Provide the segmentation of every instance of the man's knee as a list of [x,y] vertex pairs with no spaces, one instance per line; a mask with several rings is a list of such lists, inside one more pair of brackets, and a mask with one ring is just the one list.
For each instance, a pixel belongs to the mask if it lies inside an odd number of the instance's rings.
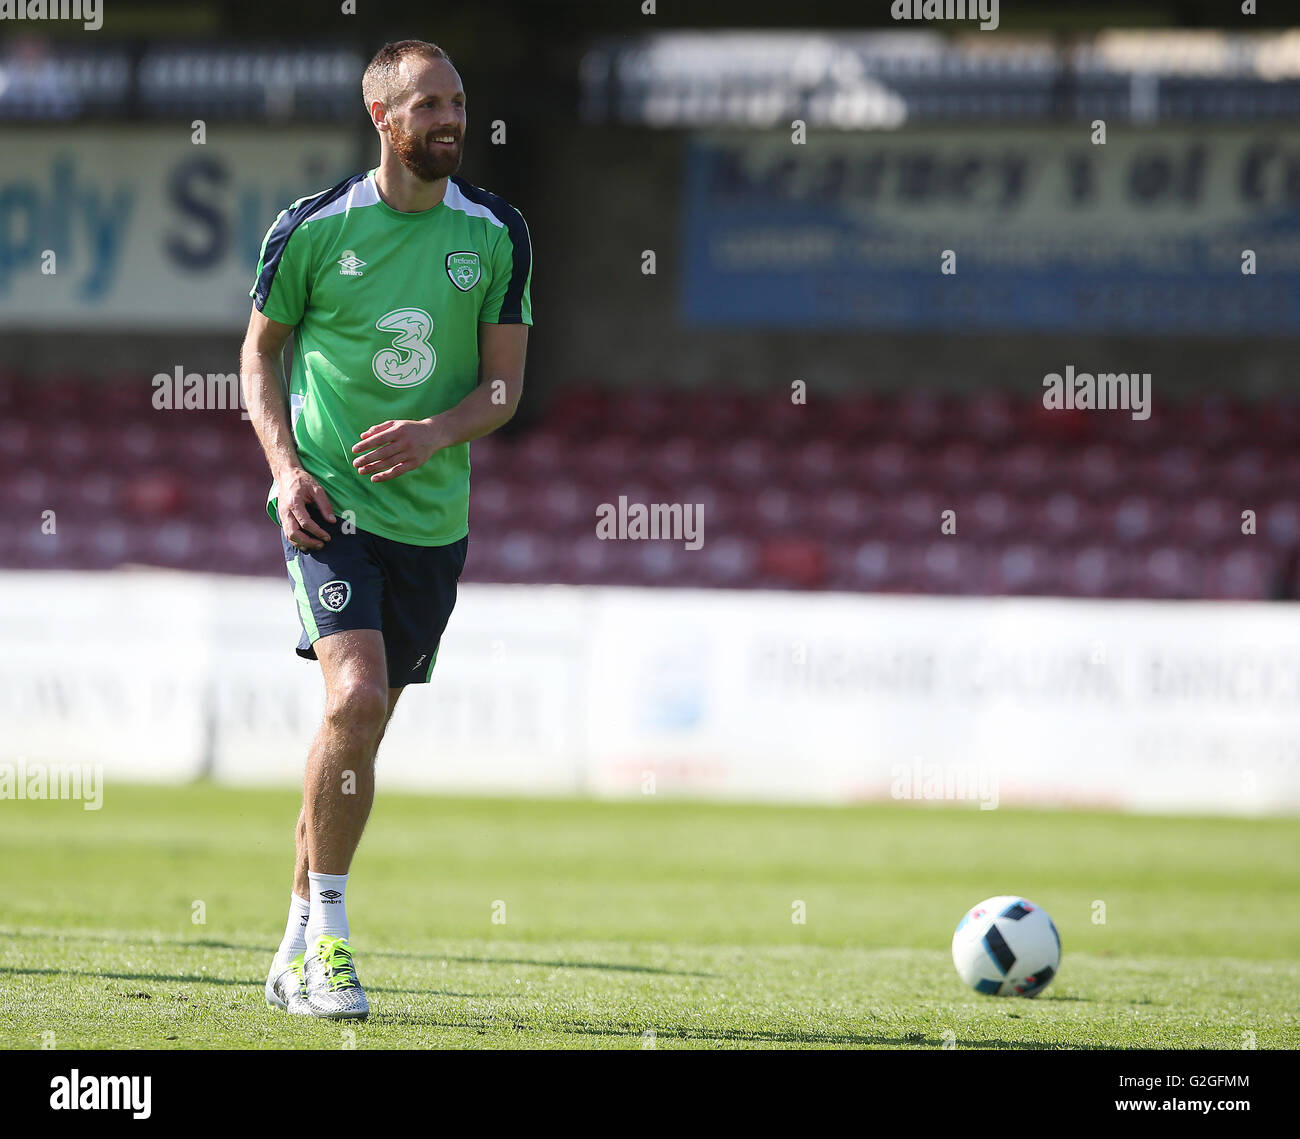
[[327,696],[327,717],[337,726],[378,738],[385,726],[388,714],[388,695],[385,685],[375,683],[362,676],[348,676],[334,686]]

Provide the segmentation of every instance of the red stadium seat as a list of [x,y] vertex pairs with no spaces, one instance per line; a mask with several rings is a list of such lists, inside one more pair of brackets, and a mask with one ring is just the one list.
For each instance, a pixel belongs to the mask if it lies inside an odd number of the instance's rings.
[[884,520],[887,533],[901,538],[928,540],[941,534],[941,512],[951,507],[953,503],[942,498],[936,493],[925,488],[913,488],[885,500]]
[[809,515],[815,528],[832,541],[864,539],[879,526],[883,511],[879,498],[863,491],[844,487],[839,487],[814,497]]
[[178,514],[186,507],[187,501],[186,483],[179,474],[163,469],[155,469],[129,478],[126,487],[126,507],[131,515],[142,518],[164,518]]
[[1194,448],[1186,445],[1177,445],[1164,448],[1155,454],[1139,460],[1137,466],[1139,484],[1158,492],[1181,495],[1186,494],[1204,483],[1207,475],[1204,465]]
[[846,475],[845,451],[830,440],[817,437],[792,447],[788,472],[792,478],[809,487],[819,488],[830,488],[841,484]]
[[1109,538],[1122,544],[1133,544],[1149,542],[1163,534],[1168,529],[1168,513],[1160,501],[1147,494],[1126,494],[1105,511]]
[[1048,541],[1063,543],[1075,542],[1094,535],[1088,532],[1094,528],[1095,517],[1087,500],[1080,495],[1067,490],[1059,490],[1030,504],[1030,532]]
[[978,546],[954,536],[932,540],[922,548],[919,566],[918,586],[927,592],[958,595],[988,593],[990,576],[987,556]]
[[989,591],[996,594],[1019,595],[1051,594],[1061,588],[1061,577],[1057,560],[1046,547],[1027,543],[1021,543],[1003,549],[990,559],[989,572]]
[[1122,485],[1125,479],[1125,468],[1119,451],[1113,445],[1105,443],[1094,443],[1084,448],[1072,457],[1068,464],[1072,488],[1093,495],[1109,495]]
[[[976,494],[970,508],[958,511],[958,533],[977,537],[981,542],[993,538],[1000,538],[1014,531],[1024,531],[1024,516],[1018,500],[998,489],[987,489]],[[973,526],[963,524],[969,521]]]
[[781,585],[807,589],[820,587],[826,581],[827,569],[826,552],[822,544],[812,539],[799,537],[780,538],[764,541],[760,551],[759,574]]
[[983,449],[976,443],[967,438],[946,444],[936,452],[928,466],[930,473],[945,485],[955,489],[969,487],[973,481],[993,474],[992,465],[988,461]]
[[743,587],[753,581],[758,572],[759,562],[759,551],[757,543],[745,537],[729,535],[714,539],[708,538],[706,528],[706,540],[701,550],[703,578],[700,584],[717,587]]
[[1259,533],[1274,547],[1288,550],[1300,544],[1300,503],[1290,497],[1267,503],[1259,513],[1257,525]]
[[1030,442],[1014,446],[997,455],[994,467],[997,477],[1009,487],[1022,494],[1040,489],[1049,482],[1053,468],[1053,453],[1042,443]]
[[886,430],[884,414],[879,398],[869,396],[841,397],[828,400],[823,413],[821,398],[811,398],[808,407],[813,413],[816,422],[824,427],[826,436],[842,446],[855,444],[870,438],[882,436]]
[[1132,578],[1132,572],[1124,555],[1111,547],[1093,544],[1084,547],[1066,555],[1063,568],[1063,580],[1068,592],[1087,597],[1122,597]]
[[774,486],[760,490],[755,498],[755,517],[764,534],[787,532],[802,526],[807,513],[800,499],[794,492],[782,487]]
[[871,490],[897,489],[900,485],[914,481],[917,465],[913,452],[904,444],[894,439],[865,444],[852,459],[853,478],[857,484]]
[[1214,545],[1241,536],[1241,513],[1234,502],[1221,495],[1207,495],[1194,500],[1186,514],[1185,524],[1180,526],[1180,531],[1193,543],[1200,546]]
[[983,444],[1000,446],[1010,439],[1016,431],[1020,421],[1019,406],[1008,394],[999,392],[985,392],[973,397],[969,402],[967,410],[969,435]]
[[[1263,600],[1268,598],[1277,582],[1278,562],[1264,547],[1257,545],[1242,545],[1211,557],[1205,575],[1205,597],[1226,600]],[[1298,595],[1294,590],[1299,583],[1292,583],[1292,598]]]
[[1170,546],[1162,546],[1148,552],[1141,560],[1138,577],[1134,584],[1136,596],[1168,598],[1195,598],[1203,595],[1204,567],[1202,557],[1192,550]]
[[[1287,590],[1288,560],[1300,545],[1300,501],[1289,488],[1300,481],[1300,401],[1282,395],[1251,404],[1231,396],[1158,403],[1150,420],[1135,421],[1125,412],[1051,412],[1037,396],[985,390],[961,399],[917,386],[898,393],[823,394],[815,385],[800,405],[781,387],[756,396],[738,390],[647,388],[619,392],[574,388],[556,392],[532,427],[473,444],[472,547],[465,579],[931,592],[1249,598]],[[107,567],[131,562],[282,576],[283,561],[275,528],[262,514],[269,475],[250,426],[237,412],[155,411],[149,376],[132,372],[103,380],[74,371],[29,379],[12,371],[0,376],[0,478],[11,509],[34,521],[0,549],[4,565]],[[704,548],[685,552],[681,542],[606,542],[595,538],[596,508],[628,502],[703,503]],[[1257,511],[1259,537],[1242,536],[1241,512]],[[957,535],[940,534],[940,514],[957,510]],[[56,535],[39,534],[41,511],[55,510]]]

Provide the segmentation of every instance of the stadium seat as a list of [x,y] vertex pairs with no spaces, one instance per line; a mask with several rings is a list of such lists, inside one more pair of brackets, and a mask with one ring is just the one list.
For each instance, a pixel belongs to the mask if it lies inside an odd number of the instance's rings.
[[740,490],[751,491],[769,481],[776,466],[777,449],[772,442],[753,436],[746,436],[723,444],[716,453],[715,470],[732,486]]
[[1127,560],[1118,550],[1108,546],[1091,544],[1067,554],[1064,560],[1063,581],[1068,593],[1086,597],[1122,597],[1132,576]]
[[1050,594],[1061,588],[1061,577],[1056,560],[1045,546],[1026,543],[1020,543],[1003,549],[990,559],[988,591],[994,594],[1019,595]]
[[1170,546],[1162,546],[1152,550],[1141,559],[1139,572],[1131,587],[1133,596],[1168,598],[1195,598],[1203,595],[1204,568],[1202,558],[1192,550]]
[[1205,596],[1213,599],[1230,600],[1264,600],[1273,595],[1277,587],[1285,586],[1291,599],[1300,598],[1300,582],[1282,582],[1279,577],[1283,564],[1260,545],[1248,545],[1228,550],[1208,559],[1205,580]]
[[925,592],[957,595],[970,594],[986,594],[989,590],[989,572],[986,554],[973,543],[954,537],[947,537],[934,540],[924,545],[920,555],[917,586]]
[[1260,534],[1265,537],[1270,544],[1277,548],[1288,550],[1300,545],[1300,504],[1290,497],[1268,502],[1258,516],[1258,529]]
[[934,477],[949,486],[962,488],[970,486],[974,480],[991,474],[992,470],[983,449],[974,441],[966,439],[949,442],[935,452],[927,468]]
[[1114,502],[1104,513],[1109,538],[1121,544],[1133,544],[1149,542],[1163,534],[1168,529],[1168,518],[1161,502],[1148,494],[1126,494]]
[[1068,468],[1071,479],[1071,487],[1095,496],[1111,495],[1125,481],[1125,468],[1120,452],[1114,445],[1106,443],[1093,443],[1083,448],[1071,457]]
[[1222,495],[1204,495],[1194,500],[1190,505],[1190,510],[1180,510],[1176,516],[1179,524],[1179,531],[1192,543],[1204,548],[1241,536],[1241,513],[1234,502]]
[[759,576],[781,585],[807,589],[818,588],[825,582],[827,573],[826,552],[822,544],[812,539],[796,537],[781,539],[771,539],[763,543],[760,553],[759,564]]
[[864,491],[845,487],[838,487],[823,494],[814,495],[809,515],[812,526],[830,541],[837,542],[855,538],[862,539],[879,526],[883,511],[880,499]]
[[1185,495],[1202,485],[1206,479],[1205,467],[1194,448],[1188,445],[1174,445],[1162,449],[1152,456],[1140,459],[1136,465],[1139,473],[1138,484],[1155,492],[1171,495]]
[[813,488],[832,488],[842,483],[846,467],[841,449],[828,439],[816,438],[793,447],[789,471],[790,476],[805,486]]
[[707,540],[700,552],[703,560],[701,585],[716,587],[742,587],[748,585],[758,573],[759,555],[757,543],[745,537],[727,535],[714,540]]
[[912,450],[899,441],[891,439],[866,444],[853,459],[853,474],[860,484],[873,489],[895,489],[911,481],[916,473],[916,462]]
[[[1215,396],[1160,408],[1161,419],[1046,411],[1038,398],[988,390],[961,397],[925,390],[820,396],[796,405],[783,390],[758,397],[734,389],[609,391],[573,387],[558,393],[528,429],[475,441],[471,516],[474,538],[465,580],[931,592],[1249,598],[1300,588],[1288,566],[1300,544],[1300,503],[1285,489],[1300,480],[1300,458],[1290,448],[1300,424],[1300,401],[1279,395],[1254,404]],[[32,377],[11,370],[0,374],[0,480],[11,509],[36,521],[0,550],[4,566],[60,567],[147,564],[283,575],[283,559],[275,529],[263,516],[268,473],[250,426],[237,412],[157,411],[148,377],[129,372],[104,380],[74,370]],[[596,508],[622,496],[632,503],[702,503],[705,541],[701,551],[683,551],[681,541],[609,542],[595,538]],[[948,508],[957,511],[957,535],[940,534],[940,516]],[[1242,534],[1242,510],[1257,511],[1258,538]],[[56,534],[39,533],[44,510],[55,511]],[[48,439],[44,426],[57,409],[62,427]]]
[[1046,540],[1061,543],[1072,542],[1079,539],[1092,528],[1093,511],[1088,501],[1079,495],[1067,490],[1060,490],[1038,499],[1031,499],[1028,503],[1030,532]]

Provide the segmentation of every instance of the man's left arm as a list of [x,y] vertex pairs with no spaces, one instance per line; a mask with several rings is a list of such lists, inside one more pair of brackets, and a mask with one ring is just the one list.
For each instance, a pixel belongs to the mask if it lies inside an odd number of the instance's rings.
[[369,476],[372,482],[385,482],[422,466],[436,451],[477,439],[499,428],[512,417],[521,398],[529,325],[522,323],[504,324],[481,322],[478,327],[480,366],[479,381],[474,390],[453,407],[426,420],[387,421],[368,428],[352,450],[359,456],[353,463],[360,474]]

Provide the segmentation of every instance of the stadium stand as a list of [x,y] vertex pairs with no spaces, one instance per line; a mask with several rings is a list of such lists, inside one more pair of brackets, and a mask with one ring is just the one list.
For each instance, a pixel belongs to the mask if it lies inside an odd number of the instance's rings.
[[[466,581],[740,587],[958,594],[1247,599],[1294,595],[1300,509],[1284,490],[1300,464],[1289,445],[1300,404],[1284,397],[1245,402],[1217,396],[1160,408],[1139,434],[1125,413],[1045,416],[1039,403],[995,391],[961,397],[924,391],[852,397],[805,406],[741,392],[562,391],[526,432],[473,443],[472,543]],[[11,372],[0,377],[0,475],[13,508],[33,514],[53,509],[60,524],[53,538],[33,524],[27,539],[0,551],[5,568],[105,569],[130,564],[275,575],[283,572],[274,532],[260,511],[268,482],[251,426],[235,411],[156,411],[136,376],[101,382],[82,374],[46,375],[40,382]],[[596,508],[623,495],[629,502],[701,503],[706,541],[696,552],[677,542],[607,542],[595,536]],[[940,534],[941,512],[956,511],[956,534]],[[1242,534],[1244,510],[1256,512],[1258,535]]]

